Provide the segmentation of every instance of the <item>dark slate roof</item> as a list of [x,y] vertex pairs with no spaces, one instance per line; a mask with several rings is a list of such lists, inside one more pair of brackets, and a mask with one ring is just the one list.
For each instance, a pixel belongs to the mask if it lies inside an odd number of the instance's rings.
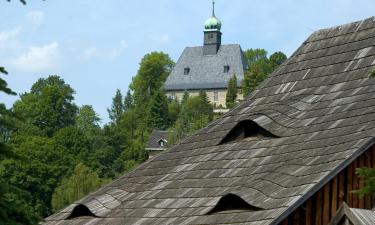
[[[370,18],[363,21],[314,32],[293,55],[255,90],[247,99],[222,117],[157,157],[74,204],[48,218],[46,225],[85,224],[135,224],[139,225],[154,224],[221,224],[276,225],[284,219],[343,169],[375,143],[375,79],[369,79],[369,73],[375,68],[375,18]],[[245,139],[239,141],[223,142],[232,129],[242,120],[249,120],[258,125],[264,130],[265,137]],[[219,203],[228,193],[241,199],[241,205],[246,205],[246,210],[234,210],[212,213]],[[98,218],[83,217],[71,220],[66,220],[78,204],[86,205]]]
[[165,148],[160,148],[159,142],[160,140],[164,140],[167,141],[168,135],[168,131],[164,131],[154,130],[151,134],[149,138],[148,144],[146,148],[146,150],[150,149],[151,150],[155,150],[159,149],[162,150]]
[[[169,76],[165,84],[165,90],[169,91],[178,90],[189,90],[212,89],[220,89],[227,88],[229,79],[236,73],[239,87],[244,77],[244,71],[247,67],[247,63],[241,49],[240,45],[222,45],[216,55],[203,55],[203,47],[186,47],[176,64],[173,70]],[[184,75],[184,68],[190,68],[190,72],[189,75]],[[224,73],[224,67],[229,65],[230,69],[229,73]]]
[[345,203],[343,203],[343,204],[337,212],[336,216],[335,216],[329,224],[330,225],[338,225],[345,224],[341,222],[345,219],[349,221],[349,224],[356,225],[374,225],[375,223],[375,211],[369,210],[351,208]]

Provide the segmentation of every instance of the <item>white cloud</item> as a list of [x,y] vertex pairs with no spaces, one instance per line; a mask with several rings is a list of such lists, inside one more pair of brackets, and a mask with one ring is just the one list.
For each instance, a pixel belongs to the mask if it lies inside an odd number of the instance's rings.
[[81,58],[85,61],[88,61],[94,59],[113,59],[119,57],[129,45],[128,44],[125,40],[120,41],[120,42],[118,47],[111,49],[99,49],[96,47],[89,47],[84,50]]
[[28,13],[26,17],[28,22],[29,23],[35,28],[39,27],[43,22],[45,17],[45,16],[44,12],[38,11],[32,11]]
[[43,71],[51,69],[58,67],[60,55],[59,50],[59,43],[54,42],[47,45],[39,47],[35,46],[31,46],[27,48],[27,50],[18,57],[15,58],[8,61],[9,65],[19,70],[36,72]]
[[124,49],[129,47],[128,43],[124,40],[123,39],[120,43],[121,48],[123,48]]
[[18,36],[19,36],[22,30],[22,28],[21,27],[17,27],[13,29],[8,31],[4,31],[0,32],[0,50],[4,51],[7,50],[15,50],[15,49],[20,47],[20,44],[18,40]]
[[86,49],[85,49],[83,53],[83,59],[87,61],[100,56],[99,50],[95,47],[90,47]]

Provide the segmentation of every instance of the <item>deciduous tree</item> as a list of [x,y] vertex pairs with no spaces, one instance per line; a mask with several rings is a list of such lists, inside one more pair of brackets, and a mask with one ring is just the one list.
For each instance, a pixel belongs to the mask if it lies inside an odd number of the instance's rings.
[[54,211],[56,211],[66,206],[83,197],[92,191],[96,190],[102,184],[102,180],[98,177],[97,173],[81,163],[79,163],[75,168],[72,175],[68,178],[64,179],[59,187],[57,187],[53,194],[52,200],[52,204]]

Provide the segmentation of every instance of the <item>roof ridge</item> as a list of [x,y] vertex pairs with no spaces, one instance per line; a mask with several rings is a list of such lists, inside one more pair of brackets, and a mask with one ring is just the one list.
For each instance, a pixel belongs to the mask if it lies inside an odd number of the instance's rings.
[[337,29],[342,29],[342,28],[354,25],[360,26],[361,25],[365,22],[370,20],[375,21],[375,16],[374,16],[353,22],[351,22],[343,24],[336,26],[329,27],[321,29],[319,29],[313,32],[313,34],[324,32],[331,31]]

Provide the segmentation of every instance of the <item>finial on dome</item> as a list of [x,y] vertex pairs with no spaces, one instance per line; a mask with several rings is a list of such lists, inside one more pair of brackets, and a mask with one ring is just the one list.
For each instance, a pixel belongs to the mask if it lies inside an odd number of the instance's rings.
[[213,3],[212,16],[215,17],[215,0],[213,0],[212,5]]
[[215,0],[213,0],[212,3],[213,8],[212,9],[212,15],[205,23],[205,31],[220,31],[222,25],[220,20],[215,16]]

